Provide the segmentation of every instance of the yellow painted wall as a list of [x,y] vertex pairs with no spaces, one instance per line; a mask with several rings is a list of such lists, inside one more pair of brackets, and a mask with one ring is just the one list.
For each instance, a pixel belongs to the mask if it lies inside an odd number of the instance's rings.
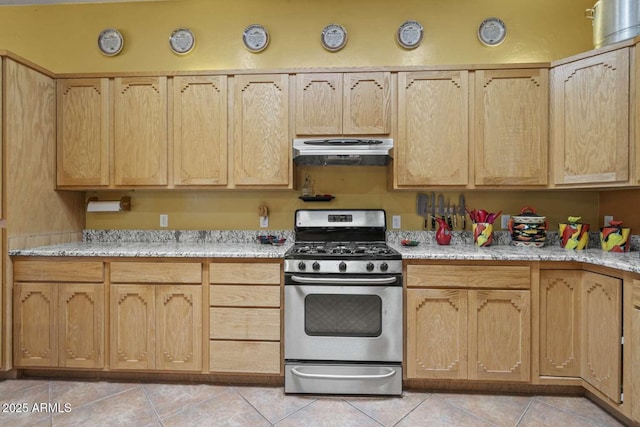
[[[385,66],[529,62],[547,62],[592,49],[592,24],[583,17],[585,9],[593,5],[593,0],[267,0],[168,0],[128,3],[0,7],[0,48],[12,51],[56,73],[216,70],[223,69],[266,69],[310,67]],[[87,214],[86,228],[129,229],[158,229],[160,212],[169,214],[169,229],[258,229],[257,207],[265,201],[271,210],[270,229],[292,229],[293,212],[298,208],[352,207],[357,208],[385,208],[389,215],[402,214],[402,229],[422,229],[422,220],[415,213],[415,192],[388,192],[387,168],[309,168],[316,183],[316,192],[334,194],[337,198],[331,203],[304,203],[297,198],[298,191],[181,191],[163,192],[141,191],[130,192],[133,207],[131,212],[114,214]],[[470,191],[466,193],[469,206],[513,214],[526,204],[533,205],[554,224],[571,215],[583,215],[585,221],[596,223],[598,214],[598,192],[486,192]],[[504,43],[496,47],[486,47],[478,41],[476,34],[479,23],[489,16],[499,17],[506,23],[508,34]],[[395,42],[395,34],[400,24],[408,19],[419,20],[426,29],[423,44],[415,50],[404,50]],[[264,25],[271,34],[271,43],[265,51],[257,54],[248,52],[241,43],[242,30],[254,22]],[[98,52],[96,42],[99,31],[109,27],[120,29],[125,38],[125,47],[117,57],[105,57]],[[348,30],[349,42],[343,50],[333,53],[323,50],[319,41],[322,28],[331,23],[339,23]],[[170,32],[180,26],[190,27],[197,39],[196,50],[185,56],[174,55],[167,46]],[[119,193],[96,193],[102,199],[115,198]],[[457,201],[460,192],[446,192],[447,197]]]

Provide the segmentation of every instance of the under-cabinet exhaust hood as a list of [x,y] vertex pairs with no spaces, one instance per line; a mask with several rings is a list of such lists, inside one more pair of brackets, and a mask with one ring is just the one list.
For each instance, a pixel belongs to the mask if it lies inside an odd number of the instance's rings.
[[370,138],[312,138],[307,139],[293,139],[293,159],[296,165],[317,166],[342,165],[373,166],[381,166],[388,165],[391,160],[390,152],[393,147],[393,139],[389,138],[374,139]]

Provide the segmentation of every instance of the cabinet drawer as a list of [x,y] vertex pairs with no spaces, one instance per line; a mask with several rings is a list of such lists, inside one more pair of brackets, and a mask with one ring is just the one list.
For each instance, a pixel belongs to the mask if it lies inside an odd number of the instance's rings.
[[210,346],[209,350],[210,358],[210,371],[214,372],[225,372],[279,374],[281,367],[281,363],[280,342],[264,342],[224,341],[210,341]]
[[530,289],[530,270],[528,266],[455,266],[433,265],[408,265],[406,281],[408,287],[444,288],[442,287],[463,288],[515,289]]
[[200,263],[146,262],[111,262],[111,283],[202,283],[202,268]]
[[259,286],[237,285],[210,285],[210,306],[259,307],[280,307],[280,286]]
[[13,266],[14,279],[16,282],[20,281],[39,282],[37,281],[58,282],[104,282],[104,271],[102,262],[94,261],[68,261],[56,260],[54,261],[16,261]]
[[279,263],[212,263],[210,266],[210,283],[215,284],[280,284],[281,266]]
[[263,340],[280,341],[280,309],[258,308],[210,308],[210,339],[217,339],[258,340]]

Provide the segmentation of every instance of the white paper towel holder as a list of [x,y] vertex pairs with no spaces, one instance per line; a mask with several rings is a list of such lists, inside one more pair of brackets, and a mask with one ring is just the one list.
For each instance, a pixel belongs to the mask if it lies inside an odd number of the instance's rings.
[[129,196],[122,196],[119,200],[113,201],[101,201],[96,197],[89,198],[87,202],[87,212],[109,212],[130,211],[131,207],[131,200]]

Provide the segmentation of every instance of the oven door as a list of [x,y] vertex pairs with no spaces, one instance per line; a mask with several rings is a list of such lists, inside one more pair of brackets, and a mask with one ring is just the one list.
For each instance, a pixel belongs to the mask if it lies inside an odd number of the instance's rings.
[[379,277],[381,276],[357,277],[338,275],[337,277],[323,278],[316,275],[288,275],[285,287],[285,359],[290,360],[356,362],[402,362],[403,344],[402,285],[400,276]]

